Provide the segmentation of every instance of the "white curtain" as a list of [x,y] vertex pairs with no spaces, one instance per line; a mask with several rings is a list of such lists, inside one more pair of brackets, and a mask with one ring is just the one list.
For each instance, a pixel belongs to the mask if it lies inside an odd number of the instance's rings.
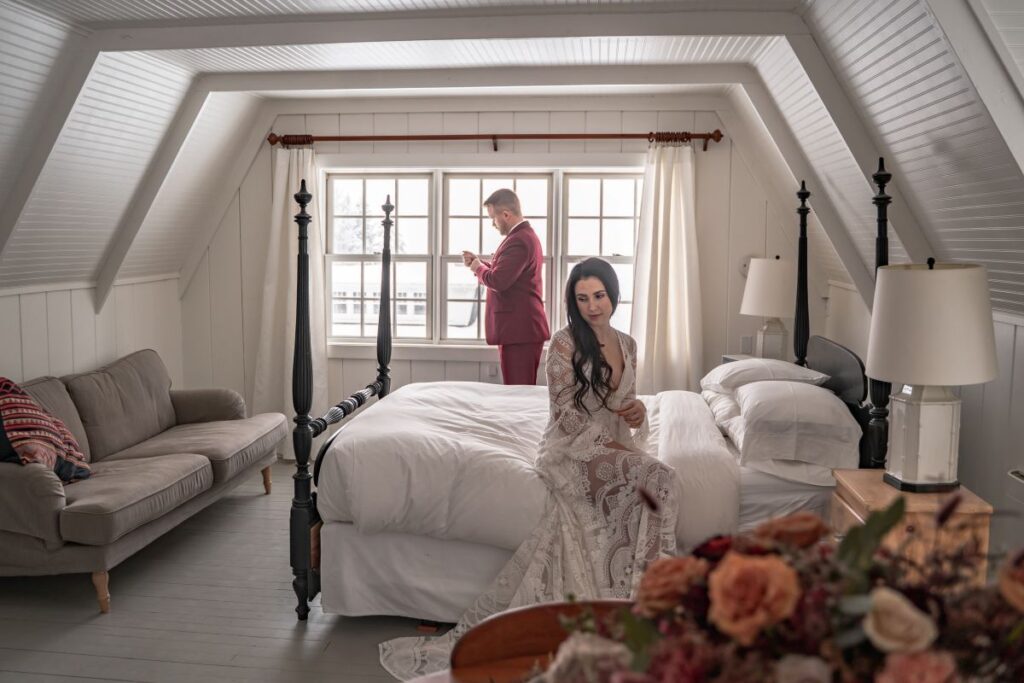
[[695,209],[694,153],[690,145],[652,145],[647,154],[635,261],[634,298],[630,330],[638,345],[637,392],[645,395],[671,389],[698,390],[702,371],[701,299]]
[[[327,346],[325,328],[326,307],[325,296],[323,222],[324,204],[313,150],[308,148],[274,150],[272,174],[272,203],[271,226],[264,280],[259,342],[256,360],[253,404],[255,412],[281,412],[291,418],[295,415],[292,399],[292,371],[296,312],[298,229],[293,217],[301,210],[292,196],[299,190],[301,180],[306,179],[308,191],[314,195],[313,203],[307,210],[313,217],[309,226],[309,302],[313,379],[312,417],[317,417],[325,413],[328,403],[327,378]],[[293,458],[289,439],[281,447],[282,456]],[[315,443],[311,459],[315,456],[319,444]]]

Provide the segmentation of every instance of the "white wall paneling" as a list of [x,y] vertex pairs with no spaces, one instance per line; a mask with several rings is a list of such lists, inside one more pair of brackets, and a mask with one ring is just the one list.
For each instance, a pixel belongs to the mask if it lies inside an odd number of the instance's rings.
[[[492,99],[486,107],[472,108],[485,100],[474,98],[459,100],[460,109],[451,109],[451,100],[404,101],[409,108],[419,105],[423,111],[403,110],[393,102],[337,101],[306,101],[313,113],[279,115],[272,127],[277,133],[364,132],[372,134],[517,131],[544,132],[724,129],[726,140],[696,153],[698,236],[702,268],[705,366],[714,366],[724,352],[740,350],[741,336],[754,334],[762,320],[738,315],[744,282],[738,270],[743,257],[780,253],[795,261],[796,197],[763,183],[773,170],[764,166],[757,149],[741,150],[716,110],[681,109],[686,97],[590,98],[579,104],[572,98],[540,98],[548,108],[540,110],[534,100],[510,99],[522,109]],[[270,211],[271,150],[264,144],[254,159],[183,297],[185,378],[188,386],[236,385],[240,358],[244,395],[251,402]],[[320,161],[335,167],[485,168],[489,167],[558,168],[565,164],[642,167],[646,142],[595,146],[583,141],[524,141],[500,143],[496,154],[488,142],[446,142],[402,143],[397,153],[392,145],[368,143],[317,143]],[[392,364],[393,387],[409,382],[444,380],[500,381],[495,350],[482,350],[467,360],[461,351],[403,351],[399,346]],[[377,369],[370,347],[334,347],[329,364],[331,400],[339,400],[372,380]],[[812,330],[824,329],[824,271],[818,271],[812,284]],[[237,365],[221,378],[214,355]],[[700,96],[695,101],[725,108],[725,100]],[[228,301],[240,301],[240,316],[217,313],[230,311]],[[385,111],[372,111],[375,103]]]
[[58,289],[20,294],[0,292],[0,316],[6,323],[0,327],[0,375],[19,381],[46,375],[58,376],[95,369],[119,357],[143,348],[152,348],[160,354],[176,387],[183,386],[182,328],[176,278],[146,280],[115,285],[113,295],[98,315],[94,310],[95,288]]

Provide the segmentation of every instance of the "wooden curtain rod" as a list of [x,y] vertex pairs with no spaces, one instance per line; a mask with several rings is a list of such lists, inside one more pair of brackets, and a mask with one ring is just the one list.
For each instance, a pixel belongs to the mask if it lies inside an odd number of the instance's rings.
[[345,136],[297,135],[278,135],[271,132],[267,138],[268,144],[273,145],[280,143],[284,146],[295,146],[308,145],[318,142],[403,141],[427,141],[492,140],[493,151],[498,151],[497,143],[498,139],[513,140],[573,140],[596,139],[645,139],[649,142],[685,143],[694,140],[704,140],[703,150],[707,151],[709,141],[720,142],[723,138],[722,132],[717,129],[712,132],[702,133],[678,132],[618,133],[553,133],[493,134],[437,134],[415,135],[349,135]]

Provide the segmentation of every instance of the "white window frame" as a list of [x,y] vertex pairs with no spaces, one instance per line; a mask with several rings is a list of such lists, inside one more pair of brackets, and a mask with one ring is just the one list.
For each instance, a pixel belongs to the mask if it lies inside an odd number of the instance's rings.
[[[642,181],[644,176],[643,172],[632,172],[612,171],[606,172],[588,171],[568,172],[562,173],[562,185],[560,195],[562,201],[559,219],[562,249],[559,258],[558,282],[565,283],[569,274],[569,263],[596,256],[614,264],[628,264],[633,266],[635,275],[635,245],[633,256],[595,254],[568,254],[569,235],[569,183],[571,179],[624,179],[629,178],[634,180],[634,238],[639,230],[640,205],[642,201]],[[574,216],[574,218],[583,218],[599,220],[599,252],[603,250],[604,226],[603,198],[604,186],[602,181],[598,202],[600,214],[596,216]],[[620,303],[633,305],[632,292],[620,291]],[[562,309],[559,319],[559,328],[567,323],[566,314]],[[610,216],[609,219],[622,219],[622,216]]]
[[[368,205],[365,193],[365,180],[375,178],[394,178],[396,182],[396,195],[391,198],[397,208],[398,196],[398,179],[426,179],[428,183],[427,232],[428,254],[400,254],[392,249],[391,288],[391,306],[392,340],[416,344],[429,343],[434,330],[433,323],[434,309],[432,304],[433,270],[434,255],[431,251],[434,244],[435,221],[434,174],[419,172],[359,172],[339,171],[326,173],[325,182],[326,211],[325,250],[326,322],[328,343],[361,343],[373,340],[372,336],[334,336],[333,331],[333,262],[360,263],[360,296],[346,298],[341,301],[354,301],[360,304],[360,330],[366,326],[367,303],[378,300],[362,297],[365,263],[381,263],[382,253],[345,254],[333,252],[334,194],[331,190],[331,180],[335,178],[355,178],[363,181],[363,221],[373,218],[365,213]],[[425,283],[427,288],[426,301],[426,337],[398,337],[397,306],[399,302],[396,273],[398,263],[426,263]],[[400,228],[400,219],[392,228],[392,237]],[[366,236],[364,223],[363,231],[364,249]],[[409,298],[408,302],[419,302]],[[397,219],[393,213],[392,220]]]
[[[451,179],[484,179],[489,178],[534,179],[539,178],[547,180],[548,188],[546,245],[544,243],[544,274],[547,284],[544,300],[550,323],[554,320],[551,303],[553,276],[553,235],[557,230],[554,209],[554,197],[557,189],[555,173],[551,171],[506,171],[490,169],[486,171],[475,172],[462,170],[442,172],[442,210],[439,214],[441,224],[437,263],[441,281],[437,299],[440,310],[437,343],[444,345],[485,345],[483,322],[484,311],[482,305],[477,320],[479,335],[477,339],[444,337],[447,327],[448,295],[448,263],[461,263],[461,255],[446,253],[449,235],[449,224],[448,187]],[[494,230],[485,216],[481,218],[481,247],[483,231]],[[480,301],[486,301],[486,293],[481,291]],[[523,216],[527,221],[531,217]],[[487,198],[482,196],[481,201]]]
[[[607,256],[599,254],[568,254],[568,190],[570,178],[630,178],[642,181],[643,172],[611,168],[569,170],[557,169],[504,169],[499,167],[418,169],[337,169],[325,173],[326,211],[327,226],[325,244],[327,339],[329,346],[346,347],[344,358],[372,358],[375,339],[369,336],[349,337],[333,336],[332,312],[333,302],[332,263],[336,261],[380,264],[380,254],[336,254],[329,252],[333,245],[333,193],[330,188],[330,180],[335,177],[360,178],[426,178],[429,183],[428,214],[428,237],[429,253],[425,255],[401,255],[392,250],[392,338],[394,346],[433,351],[435,359],[451,359],[450,354],[460,349],[466,360],[487,360],[492,350],[483,339],[483,319],[478,318],[481,339],[444,338],[447,327],[447,263],[461,263],[461,255],[445,253],[448,237],[448,183],[451,178],[544,178],[548,180],[548,224],[544,260],[546,281],[545,304],[550,324],[553,330],[566,324],[561,284],[568,278],[568,263],[592,256],[599,256],[614,264],[635,264],[635,256]],[[426,338],[397,338],[395,267],[401,261],[427,263]],[[635,231],[638,227],[640,193],[636,191],[634,201],[636,206]],[[363,304],[363,315],[367,315],[366,303],[373,299],[346,299]],[[632,292],[624,292],[623,303],[632,303]],[[483,217],[482,230],[493,229]],[[603,215],[593,217],[603,221]],[[603,238],[603,224],[599,239]],[[332,357],[343,357],[332,352]]]

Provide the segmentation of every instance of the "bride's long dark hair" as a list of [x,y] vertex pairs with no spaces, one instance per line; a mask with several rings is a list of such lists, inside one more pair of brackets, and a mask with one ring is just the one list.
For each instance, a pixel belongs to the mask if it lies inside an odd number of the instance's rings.
[[[601,281],[612,305],[612,313],[616,310],[619,302],[620,290],[616,273],[609,263],[599,258],[588,258],[575,266],[570,273],[566,286],[565,299],[569,327],[575,346],[572,361],[576,390],[574,394],[574,403],[577,409],[591,413],[584,403],[585,396],[592,389],[604,408],[608,408],[607,400],[611,392],[610,379],[613,370],[601,354],[601,347],[592,328],[580,312],[576,298],[575,286],[581,280],[593,276]],[[589,376],[586,371],[589,363]]]

